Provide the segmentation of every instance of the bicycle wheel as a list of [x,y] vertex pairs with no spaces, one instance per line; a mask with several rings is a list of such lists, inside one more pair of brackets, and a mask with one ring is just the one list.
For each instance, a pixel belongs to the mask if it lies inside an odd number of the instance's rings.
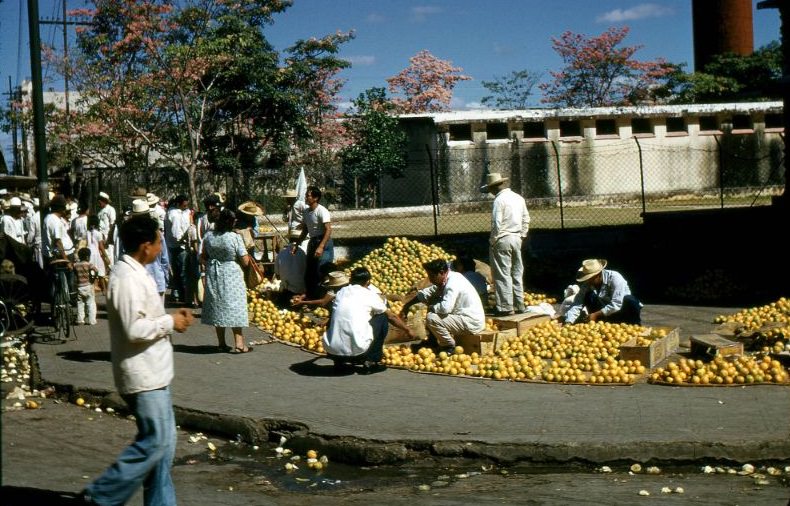
[[65,274],[59,274],[60,282],[57,287],[53,303],[53,321],[56,333],[60,340],[66,340],[70,337],[72,316],[68,289],[68,285]]

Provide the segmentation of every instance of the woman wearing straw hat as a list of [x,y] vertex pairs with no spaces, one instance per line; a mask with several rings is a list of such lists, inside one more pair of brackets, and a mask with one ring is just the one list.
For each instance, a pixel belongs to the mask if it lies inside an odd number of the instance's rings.
[[632,295],[628,284],[624,277],[617,271],[606,269],[607,261],[603,259],[585,259],[577,272],[576,279],[580,286],[580,290],[576,295],[573,302],[564,317],[564,323],[576,323],[579,319],[583,310],[587,310],[589,321],[603,321],[615,323],[641,324],[641,310],[642,304]]
[[521,249],[529,229],[530,218],[524,199],[507,186],[508,178],[503,178],[500,173],[489,173],[487,177],[487,184],[481,187],[481,191],[494,194],[492,213],[489,254],[496,299],[495,315],[500,316],[512,315],[514,312],[521,313],[525,310],[523,282],[524,273]]

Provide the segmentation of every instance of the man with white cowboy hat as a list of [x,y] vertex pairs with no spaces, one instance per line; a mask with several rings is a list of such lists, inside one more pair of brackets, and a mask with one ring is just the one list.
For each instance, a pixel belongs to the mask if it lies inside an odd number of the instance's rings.
[[105,191],[99,193],[97,200],[99,208],[97,215],[99,219],[99,231],[103,234],[105,247],[108,257],[112,264],[116,259],[116,254],[114,245],[116,233],[117,214],[116,210],[111,204],[111,200],[109,196]]
[[583,309],[587,309],[589,321],[603,321],[615,323],[641,324],[641,310],[642,304],[632,295],[628,284],[624,277],[617,271],[606,269],[607,263],[606,259],[585,259],[576,274],[576,280],[580,286],[580,290],[576,295],[573,302],[564,317],[564,323],[576,323],[580,316]]
[[8,202],[8,206],[2,216],[2,227],[5,235],[22,244],[26,244],[25,235],[22,201],[19,197],[13,196]]
[[166,215],[165,209],[161,206],[160,202],[160,198],[155,194],[149,191],[146,195],[146,201],[151,211],[152,216],[154,216],[159,221],[160,230],[164,230],[164,223]]
[[487,175],[486,184],[481,187],[481,191],[495,194],[493,203],[489,249],[492,277],[494,282],[496,302],[495,315],[502,316],[525,312],[525,308],[523,283],[524,273],[522,257],[522,242],[526,239],[529,228],[530,218],[524,199],[507,186],[508,178],[503,178],[500,173],[494,172]]

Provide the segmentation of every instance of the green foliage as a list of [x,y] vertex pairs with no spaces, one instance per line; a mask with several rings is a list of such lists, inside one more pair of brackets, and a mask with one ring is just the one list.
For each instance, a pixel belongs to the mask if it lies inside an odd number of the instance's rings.
[[352,143],[341,151],[341,157],[344,173],[356,178],[374,192],[381,176],[402,177],[406,166],[406,156],[407,136],[400,128],[397,118],[392,114],[396,107],[387,99],[385,88],[371,88],[362,93],[353,103],[355,108],[346,117],[346,128]]
[[675,97],[671,100],[676,103],[714,103],[753,100],[778,99],[782,97],[779,83],[782,73],[782,59],[781,46],[778,41],[774,41],[756,50],[752,55],[744,56],[731,53],[715,56],[702,72],[696,72],[688,74],[679,73],[676,77]]
[[494,81],[482,81],[482,85],[493,95],[484,96],[480,101],[485,105],[498,109],[524,109],[528,108],[533,88],[541,78],[541,74],[532,72],[525,70],[513,71],[509,74],[502,76],[495,76]]

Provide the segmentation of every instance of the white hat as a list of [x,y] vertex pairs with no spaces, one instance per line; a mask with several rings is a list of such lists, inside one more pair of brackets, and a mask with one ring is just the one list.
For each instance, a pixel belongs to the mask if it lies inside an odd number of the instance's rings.
[[503,178],[499,172],[495,172],[487,174],[486,184],[480,187],[480,191],[489,191],[491,187],[507,182],[510,178]]
[[8,205],[10,206],[8,207],[21,207],[22,203],[20,198],[18,197],[12,197],[9,201]]
[[581,268],[577,271],[576,278],[577,282],[583,282],[595,276],[599,273],[606,267],[607,263],[606,259],[587,259],[582,262]]
[[135,199],[132,203],[131,215],[138,215],[149,214],[150,212],[149,206],[147,201],[142,199]]
[[149,206],[155,206],[159,201],[160,200],[158,196],[157,196],[153,193],[150,192],[146,194],[146,200]]
[[111,200],[109,196],[106,192],[100,192],[98,196],[99,199],[103,199],[107,201],[108,202],[112,201]]
[[287,189],[284,195],[282,196],[285,198],[297,198],[298,196],[296,189]]
[[66,207],[67,210],[70,211],[75,211],[78,209],[78,205],[76,202],[72,201],[73,202],[68,203]]

